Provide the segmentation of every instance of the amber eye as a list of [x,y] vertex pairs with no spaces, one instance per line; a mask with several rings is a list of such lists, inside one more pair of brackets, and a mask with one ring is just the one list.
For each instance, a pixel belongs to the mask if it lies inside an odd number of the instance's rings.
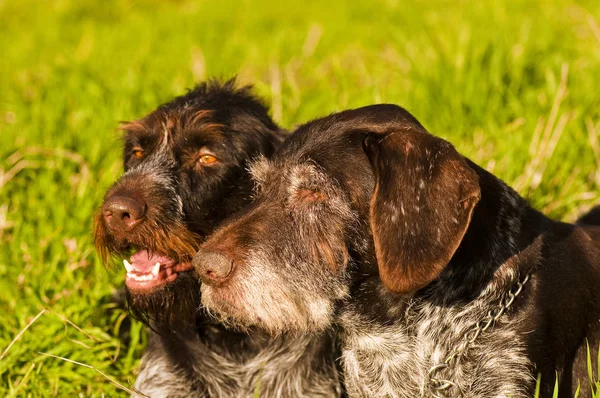
[[211,164],[217,161],[217,159],[215,156],[208,154],[202,154],[199,159],[199,162],[203,164]]
[[136,158],[141,159],[144,155],[144,150],[138,147],[134,147],[132,151],[132,155]]

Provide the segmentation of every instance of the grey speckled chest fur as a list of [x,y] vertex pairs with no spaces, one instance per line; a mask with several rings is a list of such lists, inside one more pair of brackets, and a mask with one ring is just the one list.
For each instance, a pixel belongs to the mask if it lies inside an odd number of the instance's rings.
[[[492,308],[488,303],[499,301],[489,294],[464,308],[442,307],[416,301],[405,303],[402,316],[388,322],[378,322],[357,311],[355,306],[349,306],[342,314],[340,320],[344,331],[342,335],[342,357],[346,387],[350,397],[391,397],[414,398],[418,396],[431,397],[428,387],[428,373],[433,365],[444,362],[453,349],[462,343],[465,333]],[[453,367],[446,369],[439,374],[442,378],[456,383],[464,398],[487,397],[532,397],[532,392],[525,386],[532,386],[534,381],[531,376],[532,366],[526,355],[525,343],[517,329],[522,314],[505,314],[493,327],[480,335],[469,347],[464,358]]]
[[236,352],[226,352],[218,350],[196,337],[190,337],[176,342],[153,333],[150,339],[149,348],[143,357],[140,373],[136,382],[136,389],[154,398],[163,397],[253,397],[257,391],[260,397],[338,397],[342,395],[341,381],[335,363],[330,360],[332,340],[327,337],[319,338],[305,336],[291,339],[275,339],[266,344],[262,341],[256,342],[247,337],[246,345],[254,347]]
[[569,397],[580,387],[580,397],[592,396],[586,364],[587,348],[598,353],[600,329],[600,228],[556,222],[541,214],[503,182],[457,152],[451,144],[427,132],[419,122],[401,107],[382,104],[342,112],[302,125],[282,146],[275,156],[256,170],[261,189],[252,208],[209,238],[192,261],[201,278],[212,265],[204,259],[217,255],[237,265],[222,284],[203,283],[202,302],[210,310],[242,326],[257,326],[273,331],[319,331],[333,326],[339,327],[346,390],[351,397],[432,397],[429,372],[463,344],[467,333],[526,278],[531,277],[515,301],[493,326],[474,339],[457,363],[436,373],[436,379],[453,381],[457,389],[440,396],[525,398],[533,395],[539,373],[541,397],[551,397],[557,379],[560,396]]

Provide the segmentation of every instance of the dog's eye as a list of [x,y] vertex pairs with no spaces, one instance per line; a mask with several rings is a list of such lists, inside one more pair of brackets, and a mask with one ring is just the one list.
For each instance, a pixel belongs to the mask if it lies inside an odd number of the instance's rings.
[[214,155],[204,153],[206,154],[201,154],[199,159],[199,163],[204,164],[211,164],[217,161],[217,159]]
[[138,158],[136,159],[141,159],[144,155],[144,151],[143,149],[139,147],[135,147],[134,149],[133,147],[132,153],[133,157]]
[[300,200],[308,202],[318,202],[323,201],[327,199],[327,195],[326,195],[321,192],[315,190],[309,189],[300,189],[296,191],[296,195],[295,195],[298,200]]

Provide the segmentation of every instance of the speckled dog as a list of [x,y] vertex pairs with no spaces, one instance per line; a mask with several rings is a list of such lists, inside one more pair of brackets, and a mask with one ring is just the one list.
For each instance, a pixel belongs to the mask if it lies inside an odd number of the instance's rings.
[[253,186],[247,168],[247,161],[258,156],[269,157],[283,138],[282,132],[269,118],[266,107],[251,94],[248,88],[236,88],[232,81],[222,84],[214,81],[200,85],[186,94],[160,106],[146,117],[124,125],[125,135],[124,157],[125,173],[107,193],[103,206],[96,219],[96,246],[105,257],[111,254],[125,259],[127,293],[132,312],[147,323],[152,330],[136,385],[137,390],[154,397],[253,397],[257,391],[264,397],[336,397],[342,394],[336,361],[339,355],[330,334],[297,336],[293,339],[282,337],[273,339],[263,332],[250,330],[245,333],[229,330],[209,316],[200,306],[200,283],[192,268],[190,261],[201,241],[215,229],[223,219],[251,201]]
[[557,373],[561,396],[571,396],[581,382],[582,396],[591,396],[586,364],[587,345],[595,359],[600,338],[600,228],[554,222],[533,209],[518,194],[494,176],[459,154],[451,144],[427,132],[411,114],[394,105],[376,105],[335,114],[303,125],[282,145],[274,158],[257,162],[251,169],[259,190],[255,202],[209,238],[192,262],[203,280],[202,299],[207,308],[228,322],[247,327],[259,326],[274,334],[285,332],[319,332],[335,326],[340,328],[346,386],[351,397],[413,397],[428,396],[497,397],[532,397],[537,375],[541,374],[542,396],[550,396]]

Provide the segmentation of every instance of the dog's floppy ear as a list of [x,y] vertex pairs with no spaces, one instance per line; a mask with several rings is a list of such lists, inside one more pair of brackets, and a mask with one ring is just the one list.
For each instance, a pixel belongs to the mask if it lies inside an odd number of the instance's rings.
[[376,182],[370,205],[370,220],[380,277],[385,287],[395,293],[408,293],[424,287],[437,277],[450,261],[461,242],[469,225],[473,211],[480,197],[478,176],[451,144],[422,130],[414,128],[391,133],[368,135],[364,142],[364,147],[374,170]]

